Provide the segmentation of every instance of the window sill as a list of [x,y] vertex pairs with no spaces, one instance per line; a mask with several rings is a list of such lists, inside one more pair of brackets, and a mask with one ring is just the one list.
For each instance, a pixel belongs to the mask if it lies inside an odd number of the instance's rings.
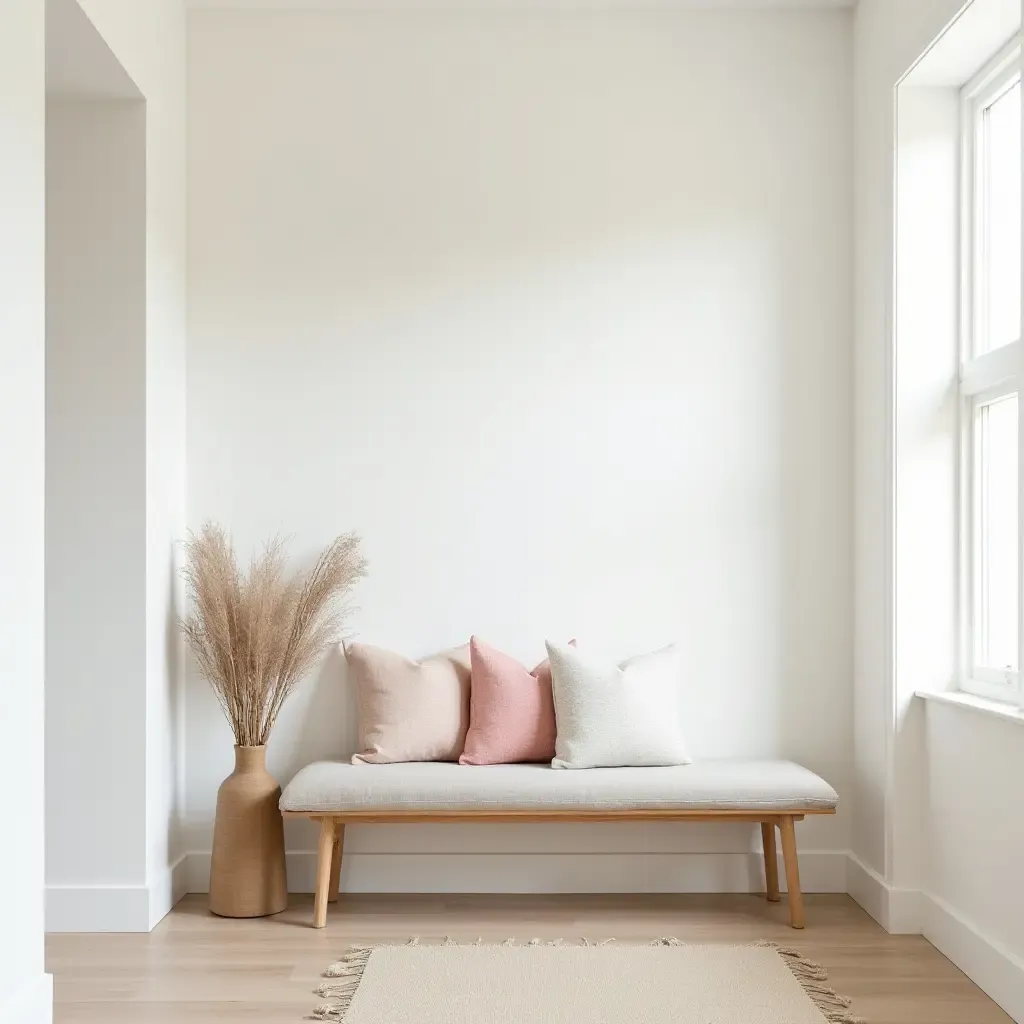
[[984,698],[962,691],[927,692],[918,690],[916,696],[925,700],[964,708],[976,713],[1024,725],[1024,711],[1012,704]]

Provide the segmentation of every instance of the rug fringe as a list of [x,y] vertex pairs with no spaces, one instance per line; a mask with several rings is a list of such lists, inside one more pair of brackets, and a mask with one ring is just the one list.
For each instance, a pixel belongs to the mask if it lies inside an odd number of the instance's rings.
[[851,1000],[847,997],[839,995],[833,988],[818,983],[827,981],[828,977],[825,967],[802,956],[798,950],[765,940],[754,944],[760,947],[773,949],[787,965],[795,978],[816,1007],[820,1010],[828,1024],[865,1024],[864,1019],[850,1012]]
[[314,1008],[311,1015],[314,1019],[339,1023],[343,1021],[361,981],[374,947],[351,947],[341,959],[330,965],[324,973],[325,977],[342,979],[333,983],[323,983],[315,990],[315,994],[335,1001],[321,1004]]
[[[786,965],[828,1024],[865,1024],[864,1020],[850,1012],[851,1000],[821,982],[827,981],[827,971],[822,965],[803,957],[799,951],[764,939],[753,946],[773,949]],[[343,1024],[372,953],[377,946],[353,946],[324,972],[324,977],[342,979],[336,982],[322,984],[314,991],[318,995],[335,1001],[315,1006],[311,1015],[313,1019]],[[669,936],[651,940],[648,945],[658,947],[678,947],[687,944],[678,938]],[[558,946],[564,944],[562,939],[544,940],[534,938],[525,943],[525,948]],[[580,943],[585,947],[601,947],[617,941],[613,938],[596,941],[583,937]],[[446,935],[441,943],[446,946],[457,946],[461,944]],[[516,946],[516,938],[510,937],[499,945],[506,947]],[[409,939],[406,945],[419,945],[417,936]],[[482,939],[478,937],[474,945],[483,945]]]

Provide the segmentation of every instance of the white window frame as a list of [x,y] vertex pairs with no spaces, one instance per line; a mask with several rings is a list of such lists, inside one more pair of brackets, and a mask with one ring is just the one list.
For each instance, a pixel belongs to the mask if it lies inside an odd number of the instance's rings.
[[[960,505],[961,537],[961,658],[960,685],[963,690],[980,696],[1024,706],[1024,680],[1020,671],[1004,671],[974,664],[979,623],[974,622],[981,582],[980,540],[974,527],[979,517],[980,494],[975,424],[978,407],[1019,390],[1024,349],[1020,340],[975,357],[975,339],[985,310],[978,307],[978,297],[985,295],[980,286],[985,270],[978,254],[984,252],[985,219],[981,193],[975,188],[982,154],[976,145],[983,111],[1021,77],[1021,42],[1015,38],[964,86],[961,95],[962,166],[961,213],[961,309],[960,410],[961,432]],[[1024,570],[1019,560],[1024,551],[1024,531],[1018,523],[1018,669],[1024,665]],[[1023,428],[1018,440],[1019,486],[1024,483]],[[1024,499],[1017,508],[1024,511]]]

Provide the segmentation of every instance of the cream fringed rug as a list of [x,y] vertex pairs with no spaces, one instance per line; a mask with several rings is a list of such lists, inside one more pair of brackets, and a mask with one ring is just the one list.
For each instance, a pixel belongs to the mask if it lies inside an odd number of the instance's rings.
[[331,1000],[315,1009],[314,1018],[348,1024],[826,1024],[859,1024],[847,1001],[827,986],[825,969],[800,957],[797,952],[765,943],[754,945],[689,945],[672,938],[643,945],[611,943],[574,945],[561,942],[493,945],[417,944],[354,948],[325,972],[329,980],[316,993]]

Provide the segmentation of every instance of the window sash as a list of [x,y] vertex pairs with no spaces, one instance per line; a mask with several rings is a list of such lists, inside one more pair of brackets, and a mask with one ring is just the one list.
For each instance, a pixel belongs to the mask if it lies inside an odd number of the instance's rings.
[[976,426],[978,407],[1017,391],[1020,409],[1019,383],[1024,367],[1024,347],[1019,336],[1013,343],[976,355],[976,343],[986,318],[980,304],[984,295],[984,225],[978,143],[984,110],[1021,78],[1021,47],[1016,39],[991,61],[962,91],[961,316],[960,412],[961,422],[960,498],[961,570],[960,686],[963,690],[997,700],[1013,702],[1024,708],[1024,499],[1024,417],[1019,412],[1018,431],[1018,575],[1018,672],[976,664],[981,623],[975,621],[981,610],[980,495]]
[[[980,659],[980,650],[988,634],[988,613],[989,581],[986,575],[991,563],[984,553],[986,538],[982,528],[975,528],[972,532],[973,580],[973,621],[971,679],[1004,686],[1017,686],[1019,672]],[[986,458],[990,454],[983,450],[984,436],[978,431],[984,410],[1011,396],[1017,396],[1017,380],[1012,379],[975,398],[971,403],[974,461],[972,476],[972,499],[973,522],[980,525],[988,520],[984,504],[989,495]],[[1018,620],[1018,665],[1019,661],[1019,624]]]
[[[1020,501],[1018,513],[1018,620],[1017,624],[1018,670],[1013,671],[981,663],[979,655],[982,642],[985,582],[982,576],[985,563],[982,554],[982,483],[980,441],[977,430],[979,408],[1017,392],[1020,408],[1019,378],[1015,376],[1004,380],[995,387],[972,396],[964,395],[961,402],[962,434],[962,465],[961,478],[964,483],[961,507],[962,539],[962,572],[961,689],[988,698],[1013,702],[1024,708],[1024,680],[1020,671],[1022,631],[1021,618],[1021,556]],[[1018,434],[1018,466],[1020,466],[1020,443]],[[1019,413],[1018,431],[1024,419]]]
[[967,363],[975,359],[982,326],[987,326],[987,311],[984,305],[986,291],[984,287],[986,240],[986,220],[983,195],[978,185],[983,179],[982,152],[977,143],[982,133],[984,111],[1010,89],[1021,76],[1021,44],[1015,38],[963,88],[961,96],[962,154],[961,227],[962,272],[961,277],[961,342],[962,362]]

